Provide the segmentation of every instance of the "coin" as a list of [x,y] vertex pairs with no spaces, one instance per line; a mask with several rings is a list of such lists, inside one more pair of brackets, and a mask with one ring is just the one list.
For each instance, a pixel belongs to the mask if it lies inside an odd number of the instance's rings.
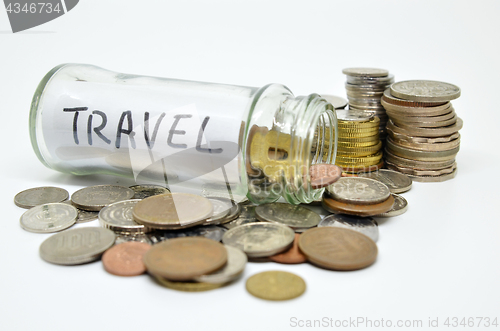
[[133,210],[133,217],[136,222],[155,229],[171,229],[187,227],[196,225],[202,222],[212,215],[213,208],[211,202],[206,198],[192,194],[184,193],[172,193],[170,194],[156,195],[142,200],[136,204]]
[[298,246],[298,242],[300,235],[299,233],[295,233],[295,236],[292,247],[288,250],[276,255],[270,256],[269,259],[274,262],[286,264],[297,264],[306,262],[307,260],[306,256],[300,251]]
[[418,122],[408,122],[404,120],[400,120],[399,118],[392,117],[391,119],[395,125],[399,127],[404,129],[411,130],[414,128],[438,128],[445,127],[453,125],[457,122],[458,118],[455,114],[452,118],[445,120],[437,122],[438,121],[428,121],[422,120]]
[[455,166],[452,172],[436,176],[408,175],[413,181],[422,182],[440,182],[452,179],[456,176],[457,172],[457,170],[456,166]]
[[438,176],[451,173],[456,169],[457,165],[457,163],[452,160],[453,164],[447,167],[441,169],[433,170],[421,170],[412,168],[404,167],[399,166],[389,162],[387,162],[387,166],[388,168],[408,175],[421,176]]
[[74,265],[86,263],[98,260],[105,251],[114,244],[115,238],[114,232],[108,229],[96,227],[84,227],[80,228],[67,230],[53,235],[44,241],[41,245],[39,251],[41,258],[46,261],[51,263],[63,265]]
[[460,136],[457,132],[458,137],[456,139],[446,142],[429,143],[421,142],[415,142],[408,139],[403,139],[393,138],[393,136],[389,135],[392,142],[397,145],[403,147],[410,149],[431,152],[444,151],[453,149],[459,147],[460,143]]
[[379,236],[378,224],[373,218],[369,217],[362,217],[349,215],[339,214],[332,214],[325,217],[318,225],[318,227],[336,227],[350,229],[361,233],[369,237],[375,242],[378,240]]
[[14,198],[14,203],[19,207],[28,209],[40,205],[50,203],[56,203],[64,201],[68,199],[69,195],[67,191],[61,188],[53,187],[38,187],[25,190],[17,194]]
[[114,246],[109,249],[103,254],[102,259],[103,265],[105,270],[110,273],[119,276],[134,276],[143,274],[146,270],[146,268],[143,262],[143,257],[147,251],[151,248],[151,245],[145,243],[132,241],[130,242],[125,242]]
[[350,156],[357,157],[363,157],[372,155],[376,153],[380,150],[382,146],[382,142],[380,141],[375,145],[374,145],[367,147],[345,147],[341,145],[338,146],[337,152],[343,156],[346,157]]
[[361,174],[358,176],[369,178],[380,181],[388,187],[391,193],[402,193],[407,191],[411,189],[412,185],[412,180],[407,176],[399,172],[383,169],[374,172]]
[[391,112],[387,115],[394,113],[400,114],[402,116],[440,116],[449,113],[453,108],[450,102],[442,104],[440,103],[436,106],[421,106],[419,107],[398,105],[387,102],[386,96],[384,95],[381,100],[381,104],[385,110]]
[[336,161],[335,161],[337,166],[338,165],[342,167],[353,166],[357,167],[366,166],[377,164],[381,161],[382,157],[382,152],[380,152],[380,151],[372,155],[359,157],[357,157],[337,156]]
[[78,212],[75,207],[62,203],[50,203],[46,204],[35,206],[25,212],[20,219],[20,223],[22,228],[28,231],[38,233],[49,233],[63,230],[75,224]]
[[204,237],[218,242],[221,241],[226,229],[218,226],[212,225],[205,225],[201,226],[192,227],[187,229],[175,230],[157,230],[151,233],[148,233],[148,236],[153,243],[154,244],[170,239],[182,237]]
[[241,206],[241,212],[239,216],[234,220],[227,223],[223,223],[222,226],[228,229],[231,229],[237,226],[250,223],[259,222],[256,218],[255,214],[255,210],[256,206],[252,205],[245,205]]
[[260,205],[255,208],[255,212],[256,216],[260,221],[283,224],[288,226],[296,231],[302,231],[306,229],[317,225],[321,221],[321,217],[316,213],[305,207],[298,205],[294,205],[276,202],[267,204]]
[[328,102],[331,103],[335,110],[342,109],[346,107],[347,105],[347,100],[341,97],[330,95],[325,95],[323,94],[320,96]]
[[143,199],[152,196],[161,194],[170,193],[170,190],[167,188],[159,185],[149,184],[142,184],[138,185],[134,185],[129,187],[131,189],[135,192],[133,199]]
[[386,149],[390,151],[394,155],[414,160],[421,161],[444,161],[454,159],[459,150],[459,146],[449,150],[439,151],[428,151],[416,150],[397,145],[392,139],[388,138],[386,141]]
[[141,233],[145,233],[151,230],[143,225],[135,222],[132,213],[133,209],[140,199],[133,199],[129,200],[125,200],[113,203],[103,208],[99,213],[98,217],[101,224],[104,227],[119,233],[137,234]]
[[249,293],[258,298],[266,300],[272,300],[276,301],[289,300],[297,297],[303,294],[306,288],[306,284],[302,278],[294,274],[283,271],[266,271],[254,275],[248,278],[246,284],[246,288]]
[[365,268],[375,262],[377,255],[377,247],[374,241],[365,235],[353,230],[335,227],[323,227],[310,229],[303,233],[299,241],[299,247],[311,262],[323,268],[337,270],[353,270]]
[[451,159],[442,161],[421,161],[413,160],[397,156],[391,153],[391,151],[386,149],[385,152],[385,156],[388,164],[390,163],[399,167],[412,168],[418,170],[440,170],[451,166],[455,163],[455,159]]
[[341,168],[335,165],[331,164],[316,164],[311,166],[309,171],[311,187],[314,189],[319,189],[327,186],[332,184],[338,180],[341,176],[342,172]]
[[356,67],[352,67],[354,68],[347,68],[342,70],[342,73],[349,76],[360,77],[384,77],[389,75],[388,71],[384,69],[372,68]]
[[85,223],[97,219],[98,217],[99,212],[97,211],[88,211],[77,208],[72,204],[71,200],[67,200],[63,202],[62,203],[70,205],[76,208],[77,210],[77,216],[76,223]]
[[188,237],[184,238],[176,238],[165,241],[155,245],[144,255],[144,262],[149,273],[173,281],[184,281],[191,280],[195,277],[208,274],[222,267],[227,261],[227,252],[223,245],[216,241],[201,237]]
[[213,211],[212,216],[204,221],[203,225],[214,224],[220,224],[222,220],[224,220],[229,214],[234,204],[232,200],[226,198],[216,197],[205,197],[212,203]]
[[127,242],[139,242],[148,244],[152,244],[151,240],[144,234],[140,233],[138,234],[134,234],[118,233],[117,235],[116,233],[115,245],[116,245]]
[[168,288],[180,291],[189,292],[198,292],[211,290],[222,287],[224,284],[201,283],[199,282],[191,282],[171,281],[162,277],[157,276],[153,276],[159,284]]
[[384,184],[376,180],[358,177],[342,177],[335,183],[326,188],[329,195],[334,199],[341,202],[356,204],[377,204],[386,201],[390,194],[389,188]]
[[391,86],[391,94],[398,98],[409,100],[417,101],[440,102],[446,102],[458,98],[461,92],[459,87],[452,84],[437,81],[423,80],[412,80],[408,81],[404,81],[393,83]]
[[376,204],[363,205],[361,204],[353,204],[341,202],[330,198],[324,195],[322,202],[322,207],[328,211],[335,213],[341,213],[350,215],[365,216],[372,216],[384,213],[391,209],[394,203],[394,199],[391,195],[386,201]]
[[387,85],[391,84],[394,80],[394,75],[390,74],[388,76],[380,77],[366,77],[368,76],[360,77],[351,76],[347,75],[346,78],[346,82],[350,84],[368,84],[383,85]]
[[396,125],[390,119],[387,124],[387,128],[393,131],[393,132],[403,134],[408,136],[427,137],[442,137],[454,134],[461,129],[463,125],[463,121],[459,118],[457,118],[457,122],[452,125],[440,128],[416,128],[416,127],[409,129],[400,127]]
[[245,252],[250,258],[265,257],[275,255],[288,249],[293,243],[295,232],[289,227],[281,224],[262,222],[257,223],[250,223],[238,226],[227,231],[224,235],[222,241],[226,245],[233,246],[238,248]]
[[397,194],[392,193],[392,197],[393,196],[395,201],[393,207],[388,211],[384,213],[377,215],[374,216],[378,217],[391,217],[398,216],[406,212],[408,207],[408,204],[405,198]]
[[135,193],[133,190],[122,186],[112,185],[95,185],[97,186],[92,186],[81,189],[73,193],[71,197],[72,202],[77,208],[92,211],[98,211],[110,204],[118,201],[131,199]]
[[239,277],[240,277],[243,271],[248,260],[246,255],[244,252],[237,248],[225,245],[227,252],[227,262],[225,266],[218,270],[212,273],[193,278],[195,281],[204,283],[221,284],[227,283],[233,281]]
[[440,106],[447,104],[449,107],[449,102],[447,101],[437,102],[415,101],[407,99],[403,99],[395,97],[391,92],[391,88],[389,86],[384,92],[382,97],[381,102],[385,102],[392,105],[405,107],[420,108],[428,108],[430,109],[422,109],[423,112],[430,111],[434,110],[430,108],[432,108]]
[[359,122],[366,122],[372,120],[375,116],[371,113],[363,111],[351,109],[340,109],[336,111],[337,119],[342,121]]

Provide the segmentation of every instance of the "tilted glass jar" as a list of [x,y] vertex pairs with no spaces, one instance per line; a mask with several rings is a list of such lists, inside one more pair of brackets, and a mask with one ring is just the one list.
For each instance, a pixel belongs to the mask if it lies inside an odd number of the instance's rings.
[[282,195],[289,203],[308,203],[320,197],[324,189],[311,189],[309,167],[315,163],[335,163],[337,122],[333,106],[317,94],[296,97],[284,85],[272,84],[259,88],[169,79],[116,73],[92,65],[76,64],[63,64],[52,69],[41,81],[33,97],[30,115],[30,132],[32,145],[40,161],[48,167],[62,172],[81,175],[97,173],[132,176],[138,181],[158,182],[168,185],[172,191],[200,191],[213,189],[226,190],[231,197],[247,196],[252,202],[260,204],[276,201]]

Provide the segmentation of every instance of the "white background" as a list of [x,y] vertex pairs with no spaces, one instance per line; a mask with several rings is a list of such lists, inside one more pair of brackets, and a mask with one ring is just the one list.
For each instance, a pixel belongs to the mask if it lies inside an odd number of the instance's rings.
[[[421,319],[426,327],[429,318],[438,318],[442,329],[445,317],[500,317],[500,287],[499,148],[499,62],[500,3],[496,1],[196,1],[109,1],[83,0],[69,13],[53,21],[22,33],[11,34],[6,11],[0,8],[0,98],[2,153],[1,164],[2,237],[0,241],[0,329],[5,330],[253,330],[292,330],[290,320],[293,316],[302,320],[328,318],[339,320],[360,317],[395,321]],[[461,87],[463,95],[452,103],[464,122],[457,178],[443,183],[414,183],[412,190],[404,195],[410,203],[408,213],[380,223],[379,255],[375,264],[367,269],[353,272],[326,271],[307,264],[292,266],[270,263],[248,264],[243,279],[228,287],[204,293],[182,293],[160,287],[146,275],[134,278],[121,278],[105,273],[100,262],[74,267],[57,266],[42,261],[38,255],[39,244],[50,235],[30,233],[19,228],[19,218],[24,210],[13,205],[13,196],[23,189],[47,185],[64,187],[71,193],[84,186],[105,183],[132,185],[132,181],[103,176],[76,177],[47,169],[39,162],[31,148],[28,131],[28,113],[32,96],[41,78],[54,66],[68,62],[93,64],[120,72],[253,86],[260,86],[273,82],[286,84],[297,96],[317,92],[345,96],[343,67],[368,66],[386,68],[396,76],[396,80],[427,79],[449,82]],[[245,278],[263,270],[288,270],[302,276],[307,283],[307,291],[302,297],[288,302],[268,302],[250,296],[245,289]]]

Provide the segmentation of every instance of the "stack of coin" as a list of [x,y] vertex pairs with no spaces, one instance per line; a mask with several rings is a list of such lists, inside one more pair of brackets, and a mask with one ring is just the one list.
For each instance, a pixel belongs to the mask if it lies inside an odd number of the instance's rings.
[[388,212],[394,205],[394,198],[391,194],[389,188],[384,184],[376,180],[360,177],[342,177],[332,185],[327,187],[322,203],[323,208],[333,213],[337,213],[360,216],[373,216]]
[[341,167],[346,172],[361,172],[377,170],[382,166],[382,144],[379,138],[379,126],[380,120],[372,113],[351,109],[347,110],[343,109],[337,111],[338,127],[338,136],[337,155],[335,164]]
[[389,87],[394,81],[394,76],[389,74],[388,70],[372,68],[347,68],[342,71],[346,76],[346,83],[345,85],[350,109],[356,109],[372,113],[380,119],[379,125],[380,133],[380,138],[383,142],[386,136],[386,132],[385,128],[388,120],[388,117],[384,108],[381,104],[381,98],[385,89]]
[[454,85],[436,81],[414,80],[395,83],[383,93],[382,103],[390,118],[387,127],[388,136],[385,152],[385,160],[388,168],[404,173],[415,181],[426,182],[437,182],[453,178],[456,174],[456,165],[455,158],[459,150],[460,136],[458,132],[462,127],[462,121],[455,113],[450,101],[460,96],[460,88]]

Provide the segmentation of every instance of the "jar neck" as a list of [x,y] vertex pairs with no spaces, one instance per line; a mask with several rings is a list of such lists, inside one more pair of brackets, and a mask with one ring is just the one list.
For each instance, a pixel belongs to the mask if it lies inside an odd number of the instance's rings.
[[309,170],[311,165],[319,163],[335,163],[337,140],[336,132],[337,120],[333,106],[317,94],[295,97],[290,94],[281,99],[278,109],[275,113],[272,126],[269,130],[254,126],[250,136],[254,141],[250,141],[251,149],[262,151],[258,153],[250,153],[251,163],[253,170],[258,169],[262,172],[259,178],[249,178],[249,198],[256,203],[265,203],[274,201],[282,197],[291,204],[309,203],[318,199],[322,196],[324,189],[312,189],[310,181]]

